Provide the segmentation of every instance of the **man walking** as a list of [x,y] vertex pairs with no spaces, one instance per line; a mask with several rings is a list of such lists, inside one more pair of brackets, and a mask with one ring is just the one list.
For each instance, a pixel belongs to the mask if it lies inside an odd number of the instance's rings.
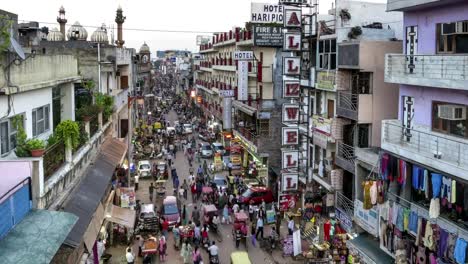
[[258,217],[257,222],[257,231],[255,237],[257,240],[258,238],[259,232],[261,235],[262,240],[264,239],[263,224],[263,219],[260,217]]
[[229,176],[232,176],[232,168],[233,166],[231,161],[229,161],[228,166],[228,170]]
[[139,176],[137,173],[134,177],[135,191],[139,190],[138,189],[139,183]]
[[184,199],[187,200],[188,186],[186,179],[184,179],[184,183],[182,184],[183,194]]
[[150,183],[149,190],[149,198],[152,203],[153,200],[153,195],[155,187],[154,187],[153,183]]

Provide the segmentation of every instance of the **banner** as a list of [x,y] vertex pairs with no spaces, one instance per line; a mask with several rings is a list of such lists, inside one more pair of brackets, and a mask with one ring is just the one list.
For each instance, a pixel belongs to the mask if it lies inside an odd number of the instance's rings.
[[253,33],[254,45],[257,46],[280,47],[283,45],[283,38],[282,27],[278,26],[253,25]]
[[248,100],[248,61],[243,61],[239,60],[238,63],[238,89],[237,100],[241,101],[245,101]]
[[291,209],[295,209],[296,205],[298,201],[298,197],[297,195],[285,194],[281,194],[279,197],[279,210],[285,212],[283,211],[288,211]]

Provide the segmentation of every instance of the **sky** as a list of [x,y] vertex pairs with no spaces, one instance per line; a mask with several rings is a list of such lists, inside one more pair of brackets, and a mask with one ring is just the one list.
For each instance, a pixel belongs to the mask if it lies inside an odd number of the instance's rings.
[[[155,0],[22,0],[1,1],[0,9],[18,14],[18,20],[45,22],[52,24],[40,24],[51,28],[59,26],[56,20],[59,8],[63,5],[66,11],[67,29],[76,21],[85,26],[99,26],[104,22],[108,27],[115,26],[115,12],[118,6],[122,6],[126,20],[123,26],[124,30],[123,36],[126,47],[139,49],[144,42],[148,44],[153,54],[158,50],[174,49],[187,50],[194,52],[198,51],[196,40],[196,35],[213,35],[209,32],[227,32],[235,26],[244,26],[246,22],[250,20],[250,10],[251,2],[268,3],[278,3],[278,0],[173,0],[169,1]],[[138,31],[126,30],[124,29],[140,29],[186,31],[197,31],[201,33],[178,33]],[[335,0],[320,0],[320,13],[325,13]],[[95,28],[86,27],[89,39]],[[365,0],[369,2],[386,2],[386,0]],[[114,34],[116,39],[116,29]]]

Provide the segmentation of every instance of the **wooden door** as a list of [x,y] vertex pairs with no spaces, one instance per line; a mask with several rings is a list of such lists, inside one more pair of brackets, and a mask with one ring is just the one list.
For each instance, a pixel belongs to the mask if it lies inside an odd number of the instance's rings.
[[329,118],[329,119],[334,117],[335,115],[335,101],[333,100],[328,99],[327,104],[327,111],[328,115],[327,118]]

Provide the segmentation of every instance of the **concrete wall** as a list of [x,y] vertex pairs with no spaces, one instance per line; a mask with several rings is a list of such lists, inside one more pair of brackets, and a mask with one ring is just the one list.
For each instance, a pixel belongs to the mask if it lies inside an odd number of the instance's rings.
[[[0,161],[0,170],[2,174],[1,178],[2,184],[0,184],[0,196],[2,196],[12,189],[19,183],[25,179],[32,176],[32,166],[31,161]],[[2,201],[0,198],[0,204]]]
[[359,111],[370,111],[372,116],[372,125],[371,146],[376,147],[380,147],[381,137],[381,121],[385,119],[393,119],[397,117],[398,111],[398,85],[384,82],[385,64],[385,53],[401,53],[402,48],[400,41],[362,41],[360,47],[360,67],[362,71],[371,72],[373,81],[372,86],[372,104],[373,106],[362,109],[360,106]]
[[61,96],[62,94],[61,103],[61,120],[75,120],[75,109],[74,84],[72,83],[67,83],[59,86],[61,90]]
[[413,96],[415,101],[414,104],[415,110],[414,115],[414,119],[415,124],[427,126],[432,126],[432,101],[438,101],[459,104],[468,104],[468,91],[452,90],[429,87],[416,86],[404,85],[400,85],[399,102],[399,117],[402,121],[402,100],[401,102],[403,96]]
[[[437,7],[438,8],[427,9],[420,11],[404,12],[404,31],[407,26],[418,26],[418,54],[436,54],[436,23],[446,23],[464,20],[468,20],[468,2],[464,1],[455,5],[456,4],[448,4]],[[406,41],[406,34],[403,39]]]

